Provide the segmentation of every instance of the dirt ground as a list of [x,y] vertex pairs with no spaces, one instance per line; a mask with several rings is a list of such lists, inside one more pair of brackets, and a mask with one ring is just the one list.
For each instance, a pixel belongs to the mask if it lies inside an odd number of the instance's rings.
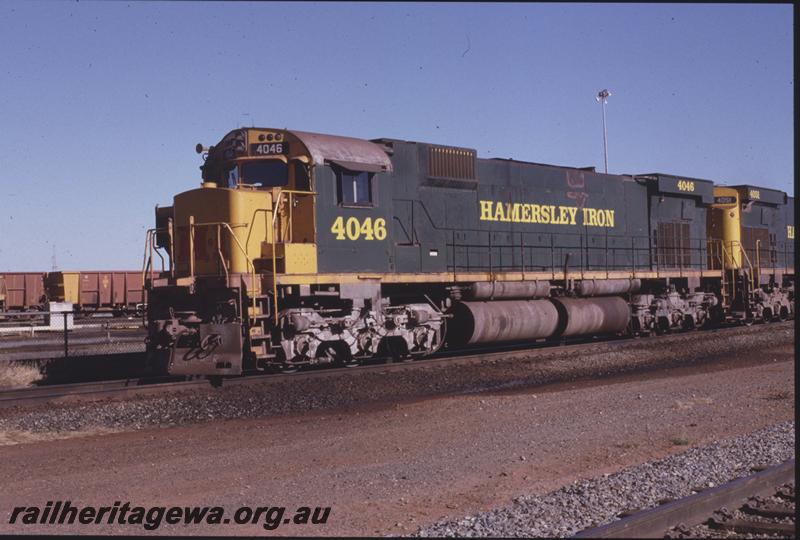
[[269,533],[260,524],[163,526],[153,534],[226,534],[361,535],[408,534],[422,525],[447,517],[455,518],[508,503],[516,495],[545,493],[574,480],[611,472],[728,436],[745,433],[794,417],[794,346],[784,345],[720,363],[670,369],[659,372],[501,392],[460,394],[414,401],[266,418],[227,421],[44,441],[0,447],[0,533],[148,534],[136,525],[10,526],[11,508],[62,499],[77,505],[111,506],[116,500],[144,506],[200,505],[223,506],[230,513],[240,506],[332,506],[327,525],[286,525]]

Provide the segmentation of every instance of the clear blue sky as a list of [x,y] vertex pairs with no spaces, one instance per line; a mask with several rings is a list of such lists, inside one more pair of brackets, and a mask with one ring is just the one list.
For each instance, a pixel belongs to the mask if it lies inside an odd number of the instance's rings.
[[140,268],[145,228],[152,226],[154,204],[169,205],[175,193],[198,186],[200,158],[194,152],[195,143],[213,144],[237,125],[263,125],[369,138],[390,137],[475,147],[480,155],[603,169],[601,110],[594,97],[603,87],[612,91],[608,106],[609,171],[620,173],[669,172],[727,183],[750,183],[793,192],[793,62],[791,5],[528,4],[184,3],[3,2],[0,8],[0,270],[49,270],[54,244],[60,269]]

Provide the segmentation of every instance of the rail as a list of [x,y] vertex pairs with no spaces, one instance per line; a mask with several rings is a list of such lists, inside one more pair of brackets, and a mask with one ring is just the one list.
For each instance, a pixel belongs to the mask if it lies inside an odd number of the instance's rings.
[[557,267],[583,275],[588,271],[605,271],[607,275],[612,271],[650,272],[664,269],[701,272],[718,269],[708,260],[713,257],[706,238],[683,239],[679,242],[668,242],[646,236],[622,236],[609,234],[589,236],[579,233],[558,233],[500,232],[474,229],[451,230],[445,246],[449,249],[448,271],[454,273],[475,270],[488,270],[490,274],[501,271],[514,271],[523,273],[538,271],[551,271],[555,274]]
[[767,261],[766,268],[771,269],[773,275],[777,274],[778,268],[788,269],[790,265],[789,261],[793,260],[794,251],[788,249],[790,242],[784,242],[781,250],[779,250],[780,246],[777,242],[771,241],[768,247],[764,248],[761,239],[756,239],[752,251],[752,259],[755,263],[756,275],[756,284],[760,285],[762,271],[765,267],[763,261]]
[[763,471],[700,492],[693,495],[646,510],[606,525],[584,530],[572,538],[663,538],[669,529],[679,524],[687,526],[697,525],[721,507],[734,507],[755,495],[766,495],[774,491],[776,487],[784,483],[793,481],[795,477],[795,459],[770,467]]

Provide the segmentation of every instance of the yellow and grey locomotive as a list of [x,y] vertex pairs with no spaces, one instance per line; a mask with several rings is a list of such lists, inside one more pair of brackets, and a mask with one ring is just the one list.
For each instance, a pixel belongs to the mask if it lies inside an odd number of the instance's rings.
[[156,227],[148,232],[145,261],[148,314],[148,351],[156,362],[175,374],[235,375],[249,369],[293,369],[318,362],[351,365],[375,356],[410,358],[429,355],[446,345],[558,339],[571,336],[671,331],[738,317],[746,322],[793,316],[793,206],[785,193],[752,186],[715,187],[711,181],[663,174],[612,175],[584,169],[501,159],[480,159],[472,149],[390,139],[369,140],[270,128],[241,128],[228,133],[216,146],[197,148],[204,156],[201,187],[175,195],[172,206],[156,208]]

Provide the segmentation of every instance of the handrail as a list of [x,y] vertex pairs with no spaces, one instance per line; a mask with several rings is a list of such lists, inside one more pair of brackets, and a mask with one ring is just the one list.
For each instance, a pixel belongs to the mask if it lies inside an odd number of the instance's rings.
[[142,275],[142,285],[143,289],[145,288],[147,271],[150,266],[152,255],[149,250],[150,246],[151,236],[153,229],[146,229],[146,237],[143,256]]
[[749,269],[748,275],[750,284],[750,290],[752,291],[755,287],[753,275],[753,266],[746,251],[740,241],[731,241],[731,248],[738,246],[746,262]]
[[[257,308],[256,287],[256,270],[254,262],[249,256],[247,251],[253,231],[256,218],[259,213],[272,213],[272,232],[273,294],[275,323],[278,323],[277,312],[277,278],[276,251],[278,216],[281,212],[283,201],[288,199],[290,205],[295,196],[316,196],[317,192],[308,191],[279,189],[273,208],[259,208],[254,211],[249,224],[230,224],[226,222],[210,222],[194,223],[194,216],[189,216],[188,222],[189,258],[189,276],[194,279],[195,259],[195,252],[194,245],[195,229],[201,227],[217,227],[217,251],[227,282],[230,276],[227,263],[222,250],[221,239],[223,229],[227,231],[233,239],[239,251],[244,257],[252,280],[253,294],[251,294],[253,311]],[[142,283],[144,287],[149,268],[152,277],[153,267],[152,260],[156,233],[167,232],[170,236],[170,244],[174,243],[172,230],[161,228],[147,229],[143,256]],[[244,247],[232,227],[243,227],[248,226],[247,234]],[[289,216],[289,231],[293,233],[290,207]],[[164,257],[156,250],[164,267]],[[170,258],[170,271],[172,271],[172,260],[173,254]]]
[[733,253],[734,249],[738,247],[743,256],[743,259],[747,266],[748,271],[748,281],[750,285],[750,290],[754,290],[756,281],[754,277],[753,265],[748,255],[741,242],[737,241],[730,241],[728,242],[731,254],[729,254],[725,246],[725,242],[721,239],[712,239],[708,242],[719,242],[721,250],[721,257],[717,256],[720,260],[723,279],[723,286],[725,285],[724,281],[725,263],[726,261],[730,260],[732,264],[730,265],[731,277],[734,278],[736,267],[734,264]]
[[[308,195],[315,196],[317,192],[279,189],[273,207],[271,244],[272,252],[272,274],[273,296],[273,315],[275,324],[278,325],[278,321],[277,266],[276,250],[277,236],[277,218],[280,213],[281,205],[285,193],[289,193],[289,230],[293,232],[292,216],[291,215],[292,206],[291,202],[294,195]],[[289,235],[291,240],[293,235]]]
[[[164,257],[162,256],[157,247],[154,248],[156,234],[160,232],[164,232],[165,228],[151,228],[146,230],[146,238],[143,256],[142,279],[142,286],[143,289],[146,282],[146,277],[148,269],[150,270],[150,276],[152,281],[153,275],[152,257],[154,251],[158,255],[162,262],[162,272],[165,271]],[[172,269],[172,257],[170,257],[170,272]]]
[[[190,229],[189,233],[191,239],[195,228],[200,227],[205,227],[216,226],[218,231],[217,237],[218,247],[218,252],[221,262],[226,274],[226,283],[229,275],[227,268],[226,262],[222,253],[219,233],[223,228],[228,231],[251,269],[252,286],[254,289],[251,294],[254,311],[256,307],[256,295],[255,293],[256,279],[255,265],[248,255],[246,250],[242,245],[229,223],[225,222],[210,222],[194,223],[193,216],[190,216],[189,225]],[[190,241],[190,259],[191,267],[194,268],[194,255],[193,242]],[[245,224],[234,224],[235,227],[241,227]]]
[[[273,228],[275,228],[277,224],[277,218],[280,213],[281,204],[284,198],[284,194],[289,194],[288,202],[290,203],[295,195],[316,195],[316,192],[284,189],[279,189],[275,201],[273,209]],[[292,230],[292,224],[291,215],[292,205],[290,204],[289,211],[290,213],[289,218],[289,229]]]
[[[697,237],[676,245],[660,245],[652,238],[645,236],[630,236],[607,234],[592,236],[602,241],[595,244],[586,241],[586,235],[574,233],[527,233],[516,230],[508,241],[498,243],[494,238],[489,242],[492,231],[481,230],[465,239],[455,239],[455,231],[450,230],[445,241],[451,255],[447,260],[447,271],[451,273],[474,270],[497,272],[512,271],[524,273],[549,270],[562,265],[555,260],[562,261],[564,254],[569,251],[577,255],[569,264],[569,270],[581,275],[593,267],[609,272],[625,269],[634,272],[653,270],[657,272],[672,268],[688,271],[722,270],[724,266],[720,258],[720,248],[715,245],[720,240]],[[477,264],[473,262],[473,254],[479,257]],[[549,252],[549,264],[544,264]]]
[[272,222],[273,228],[277,223],[277,214],[279,213],[280,203],[283,197],[283,193],[289,193],[290,195],[316,195],[316,192],[292,190],[286,190],[280,189],[273,208],[259,208],[255,209],[251,217],[248,233],[245,243],[245,246],[249,246],[249,242],[251,237],[255,222],[256,217],[259,213],[272,214]]
[[761,240],[757,238],[755,245],[756,270],[757,279],[760,286],[761,273],[760,254],[760,250]]
[[706,264],[710,270],[714,270],[715,268],[714,262],[719,258],[714,247],[715,246],[714,239],[708,239],[706,248],[707,259]]
[[[726,252],[724,241],[720,239],[721,256],[722,260],[721,273],[723,284],[723,291],[727,286],[725,279],[725,263],[728,259],[728,256],[733,257]],[[733,265],[731,265],[730,270],[731,274],[731,278],[730,283],[735,283],[735,269]],[[736,287],[732,285],[731,290],[731,301],[735,300],[736,294]],[[732,257],[731,261],[733,261]]]
[[[720,239],[711,239],[711,244],[719,246],[719,249],[714,251],[719,262],[720,275],[722,284],[723,301],[727,293],[728,282],[725,277],[726,273],[725,263],[727,259],[728,255],[725,249],[724,242]],[[731,293],[735,295],[735,290]],[[731,272],[733,275],[733,271],[731,268]]]
[[[263,212],[265,216],[273,211],[271,208],[257,208],[253,213],[251,218],[247,236],[245,242],[245,246],[249,246],[249,243],[255,222],[256,215]],[[265,219],[265,233],[267,224]]]

